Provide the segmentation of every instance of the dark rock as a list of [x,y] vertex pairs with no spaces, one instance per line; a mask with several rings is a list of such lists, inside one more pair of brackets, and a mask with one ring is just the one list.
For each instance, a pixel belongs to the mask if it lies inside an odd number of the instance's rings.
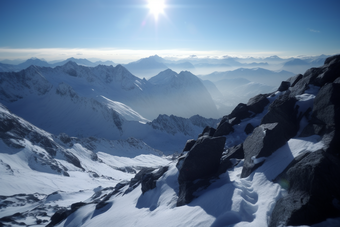
[[271,218],[269,226],[281,226],[312,225],[323,221],[329,218],[340,217],[340,210],[334,206],[334,201],[340,201],[340,160],[332,155],[321,150],[319,150],[299,158],[302,159],[288,168],[281,174],[280,179],[288,183],[288,194],[277,201],[271,216]]
[[316,134],[324,137],[324,141],[328,151],[329,150],[336,151],[340,146],[339,136],[340,128],[340,101],[340,84],[336,83],[330,83],[322,87],[318,93],[315,98],[312,112],[310,121],[308,125],[302,130],[301,136],[308,136]]
[[309,123],[309,124],[304,127],[306,128],[304,128],[299,136],[300,137],[308,137],[314,135],[323,135],[325,131],[325,125],[323,124],[317,124]]
[[340,82],[340,77],[336,78],[338,79],[335,79],[333,83],[339,84]]
[[64,144],[68,144],[72,142],[71,138],[65,133],[61,133],[61,135],[60,133],[58,137]]
[[228,169],[232,167],[233,167],[233,163],[228,157],[224,156],[221,159],[219,167],[217,174],[218,175],[220,175],[226,172],[227,170]]
[[277,91],[284,91],[288,90],[290,86],[290,82],[286,81],[282,81]]
[[254,128],[254,126],[250,123],[248,123],[245,128],[244,131],[247,135],[251,134],[253,132]]
[[313,107],[312,116],[320,120],[329,127],[334,127],[339,124],[340,118],[339,120],[340,108],[340,84],[332,83],[331,83],[322,87],[318,93],[315,98]]
[[247,118],[251,116],[251,113],[247,110],[249,110],[248,105],[247,105],[243,103],[239,103],[235,108],[228,116],[229,119],[231,119],[235,117],[236,117],[242,120],[243,119]]
[[180,169],[178,178],[179,182],[188,181],[193,181],[197,179],[204,178],[208,177],[212,175],[217,171],[224,147],[226,139],[225,137],[211,137],[213,138],[206,137],[202,137],[197,140],[195,144],[192,148],[188,153],[180,165],[179,169]]
[[140,184],[142,184],[142,189],[143,194],[147,191],[152,189],[156,187],[156,181],[167,171],[169,167],[165,166],[160,168],[156,171],[155,172],[156,168],[145,167],[140,170],[135,176],[136,177],[132,178],[129,184],[129,189],[128,189],[123,193],[126,194],[130,192],[134,189]]
[[231,124],[233,126],[238,124],[241,123],[241,119],[237,117],[235,117],[233,118],[228,120],[229,124]]
[[196,142],[196,140],[192,139],[187,141],[183,150],[183,153],[185,151],[189,151],[194,145]]
[[332,131],[327,133],[323,136],[322,140],[324,144],[325,144],[324,149],[326,152],[331,153],[337,157],[340,158],[340,144],[339,137],[340,139],[340,134],[339,130],[334,130]]
[[177,203],[177,207],[188,203],[192,201],[195,197],[193,193],[198,189],[203,187],[207,187],[210,183],[208,178],[213,176],[218,173],[220,162],[224,147],[226,139],[225,137],[202,137],[197,140],[195,144],[192,148],[186,155],[186,156],[178,161],[177,166],[179,170],[178,183],[179,181],[179,193]]
[[156,187],[156,183],[159,178],[167,171],[169,167],[167,166],[159,168],[157,172],[149,173],[143,175],[141,182],[142,186],[141,188],[143,195],[146,191],[154,189]]
[[325,64],[322,68],[323,68],[323,72],[318,75],[312,83],[318,86],[324,86],[325,84],[334,82],[340,75],[340,55],[336,55],[326,59]]
[[229,158],[227,159],[233,158],[240,159],[244,159],[244,155],[243,144],[239,144],[239,145],[234,146],[230,148],[227,149],[228,153],[223,157],[225,158]]
[[213,136],[216,130],[216,129],[213,128],[209,126],[206,126],[203,131],[198,137],[205,136]]
[[292,77],[288,79],[287,78],[287,82],[290,82],[290,87],[294,87],[297,82],[303,78],[303,75],[302,74],[298,74],[298,75]]
[[141,182],[144,175],[151,173],[156,169],[154,168],[149,167],[145,167],[141,169],[135,176],[135,177],[130,180],[129,187],[133,187],[134,188],[138,186]]
[[185,182],[179,185],[179,193],[177,202],[176,206],[182,206],[190,203],[193,199],[197,197],[197,196],[194,195],[196,191],[200,190],[198,189],[203,189],[207,188],[210,184],[210,179],[199,179],[194,182],[191,181]]
[[284,134],[286,141],[295,136],[299,129],[298,106],[295,105],[297,101],[295,97],[291,97],[289,91],[286,91],[286,93],[277,98],[269,107],[268,113],[262,118],[261,124],[274,123],[278,123],[278,125]]
[[306,71],[303,76],[294,86],[290,88],[291,93],[290,95],[291,97],[295,97],[296,95],[300,95],[304,93],[309,87],[309,86],[320,73],[322,73],[322,69],[320,68],[311,68]]
[[[108,204],[107,201],[113,196],[121,192],[120,190],[124,187],[130,183],[128,182],[119,182],[114,188],[114,190],[107,194],[102,195],[105,197],[100,197],[103,199],[98,198],[105,192],[104,191],[106,192],[107,189],[111,190],[113,188],[105,188],[102,190],[95,193],[92,197],[92,198],[96,200],[92,201],[95,203],[97,203],[96,208],[96,210],[98,210],[104,207]],[[96,199],[97,197],[98,199]]]
[[56,212],[55,212],[51,218],[51,220],[49,224],[45,226],[48,227],[52,227],[64,220],[73,212],[70,210],[65,209],[67,208],[63,208],[61,209],[60,209]]
[[84,171],[86,170],[82,167],[80,160],[72,153],[67,151],[66,151],[64,152],[63,153],[63,154],[68,162],[81,169]]
[[230,134],[232,132],[234,132],[234,129],[230,123],[229,123],[227,118],[223,118],[219,125],[218,126],[216,130],[216,131],[213,136],[216,137],[217,137]]
[[253,112],[257,114],[260,113],[262,113],[264,109],[269,103],[269,101],[265,95],[261,94],[258,95],[250,99],[247,104],[248,108],[248,110]]
[[252,134],[247,137],[243,144],[244,154],[244,165],[242,171],[241,177],[243,178],[248,176],[257,168],[258,168],[262,161],[256,161],[255,162],[256,158],[267,157],[271,155],[275,151],[282,146],[287,142],[287,140],[282,130],[277,123],[273,123],[269,124],[263,124],[257,127]]
[[73,212],[77,210],[83,206],[87,204],[83,202],[78,202],[71,205],[71,211],[73,211]]

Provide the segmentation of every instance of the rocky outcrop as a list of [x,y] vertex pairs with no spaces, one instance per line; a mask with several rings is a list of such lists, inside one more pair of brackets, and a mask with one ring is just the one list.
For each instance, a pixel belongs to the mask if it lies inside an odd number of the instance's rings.
[[179,181],[179,194],[177,203],[177,207],[188,203],[194,198],[193,194],[198,188],[209,185],[209,183],[206,179],[213,176],[218,172],[219,168],[220,161],[224,147],[226,139],[225,137],[213,137],[205,136],[199,138],[196,142],[194,146],[184,156],[180,157],[176,167],[179,169],[178,183]]
[[223,118],[221,122],[219,124],[217,128],[215,133],[212,135],[216,137],[218,136],[227,135],[231,133],[232,132],[234,132],[234,128],[232,126],[228,121],[230,119],[226,118]]
[[179,170],[179,182],[192,181],[197,179],[204,178],[208,177],[214,174],[218,169],[218,167],[223,150],[226,139],[225,137],[202,137],[197,140],[195,144],[182,160],[179,161],[177,165]]
[[280,128],[278,123],[271,123],[269,124],[262,124],[256,128],[252,134],[246,138],[243,144],[244,156],[244,163],[241,176],[243,178],[249,176],[251,172],[261,165],[265,159],[260,159],[262,158],[270,156],[272,153],[285,144],[287,140],[285,137],[284,133]]
[[265,107],[269,104],[269,100],[268,100],[266,95],[260,94],[250,99],[249,100],[247,104],[249,111],[250,111],[257,114],[262,113]]
[[331,150],[336,152],[336,156],[340,156],[340,152],[337,151],[340,146],[339,140],[336,138],[339,138],[340,124],[340,118],[339,120],[340,112],[340,102],[339,104],[340,96],[340,84],[336,83],[330,83],[323,86],[320,90],[315,98],[312,112],[309,124],[305,127],[300,136],[308,136],[316,134],[324,137],[324,141],[327,147],[327,150]]
[[291,97],[289,90],[287,92],[280,96],[271,104],[270,103],[269,109],[266,115],[262,119],[261,124],[278,123],[278,127],[282,130],[287,142],[291,138],[295,136],[299,128],[298,113],[298,107],[295,105],[297,101],[296,97]]
[[193,147],[196,142],[196,140],[192,139],[187,141],[185,146],[183,150],[183,152],[188,151]]
[[[247,118],[254,117],[258,114],[263,112],[265,108],[269,103],[269,101],[267,97],[269,95],[259,94],[249,100],[247,104],[242,103],[238,104],[232,112],[228,115],[224,116],[218,125],[218,126],[214,135],[215,137],[218,136],[226,136],[233,132],[234,132],[234,130],[233,126],[241,123],[241,121]],[[247,130],[248,134],[253,130],[249,127]]]
[[229,158],[227,159],[233,158],[240,159],[244,159],[244,153],[243,144],[238,144],[240,145],[237,145],[227,149],[227,154],[223,157],[225,158]]
[[288,182],[288,194],[277,201],[272,214],[269,226],[285,226],[310,225],[321,222],[328,218],[340,217],[340,210],[335,206],[338,206],[340,199],[340,160],[332,155],[327,153],[322,150],[320,150],[306,155],[300,160],[293,165],[288,167],[275,181],[279,183],[284,182]]
[[[187,204],[195,198],[194,193],[198,188],[204,188],[208,186],[211,179],[225,172],[237,163],[239,159],[244,159],[242,172],[240,177],[247,177],[266,161],[266,159],[293,137],[300,136],[305,137],[315,135],[320,135],[325,146],[320,150],[313,152],[306,151],[301,155],[295,158],[287,167],[274,181],[280,184],[283,189],[287,190],[287,194],[277,201],[270,219],[270,226],[303,225],[312,225],[329,218],[340,217],[339,205],[340,195],[339,123],[340,109],[340,54],[327,59],[324,66],[307,70],[304,74],[300,74],[282,82],[277,92],[270,95],[259,95],[249,100],[247,104],[240,103],[230,114],[223,117],[212,137],[212,128],[207,128],[192,148],[178,160],[179,175],[178,179],[180,186],[177,205]],[[272,101],[263,117],[259,126],[255,127],[249,122],[244,130],[248,136],[240,145],[228,147],[221,157],[219,152],[211,154],[207,152],[212,145],[206,146],[199,152],[195,153],[195,147],[204,140],[214,140],[215,136],[222,136],[227,138],[234,130],[235,125],[240,124],[243,120],[251,118],[264,111],[270,100]],[[304,97],[314,98],[313,104],[303,103]],[[207,171],[206,167],[209,159],[216,166]],[[303,132],[297,136],[298,131]],[[300,125],[305,127],[300,129]]]
[[157,171],[153,172],[151,172],[147,173],[142,176],[141,185],[141,189],[143,194],[148,191],[154,189],[156,186],[156,181],[167,171],[169,167],[167,166],[159,168]]
[[209,126],[206,126],[203,131],[198,137],[207,136],[209,137],[210,135],[210,137],[214,135],[216,131],[217,130]]
[[288,81],[282,81],[280,87],[279,85],[278,91],[284,91],[288,90],[290,86],[290,82]]
[[254,126],[250,123],[248,123],[245,128],[244,131],[247,135],[251,134],[253,132],[254,128]]

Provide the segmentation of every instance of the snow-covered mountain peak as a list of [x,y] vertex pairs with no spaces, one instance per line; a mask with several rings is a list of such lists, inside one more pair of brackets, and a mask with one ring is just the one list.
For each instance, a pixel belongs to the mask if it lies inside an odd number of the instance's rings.
[[145,81],[137,77],[136,77],[132,74],[124,67],[121,65],[117,65],[115,68],[115,80],[116,82],[120,82],[123,89],[124,88],[126,90],[131,90],[137,88],[141,89],[140,85],[145,84]]
[[161,72],[157,75],[149,79],[149,82],[154,85],[161,85],[170,83],[173,80],[178,76],[178,74],[170,69],[167,69]]
[[74,68],[72,69],[77,68],[78,68],[78,64],[74,61],[70,60],[68,61],[61,67],[66,68]]
[[62,82],[63,83],[60,83],[56,89],[56,93],[62,96],[70,96],[72,100],[76,100],[80,98],[79,97],[77,94],[70,85],[67,84]]

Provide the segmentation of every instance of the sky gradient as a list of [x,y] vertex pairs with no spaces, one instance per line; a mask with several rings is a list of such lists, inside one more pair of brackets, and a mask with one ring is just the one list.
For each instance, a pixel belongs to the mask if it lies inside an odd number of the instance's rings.
[[221,57],[225,55],[238,56],[263,56],[278,55],[284,57],[303,55],[335,54],[340,52],[340,0],[266,0],[165,0],[164,14],[159,15],[157,20],[150,13],[147,0],[60,0],[56,1],[48,0],[0,0],[0,59],[8,59],[38,57],[48,60],[63,59],[72,56],[78,58],[98,58],[123,62],[137,59],[151,55],[157,54],[163,57],[170,56],[185,56],[192,55]]

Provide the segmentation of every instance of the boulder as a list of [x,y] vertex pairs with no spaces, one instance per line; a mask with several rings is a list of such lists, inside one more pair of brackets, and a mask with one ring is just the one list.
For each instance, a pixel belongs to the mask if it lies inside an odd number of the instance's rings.
[[228,123],[229,121],[229,124],[233,125],[231,126],[238,125],[240,122],[241,124],[241,119],[240,119],[236,117],[235,117],[231,119],[229,119]]
[[[324,137],[323,139],[327,148],[326,147],[327,152],[329,150],[336,151],[340,147],[340,143],[338,139],[340,130],[340,118],[339,120],[340,112],[340,102],[339,104],[340,96],[340,84],[336,83],[331,83],[323,86],[318,93],[315,98],[312,112],[310,121],[308,125],[302,130],[301,136],[308,136],[316,134]],[[336,152],[337,157],[340,153],[340,152]]]
[[287,140],[281,128],[278,123],[271,123],[269,124],[263,124],[257,127],[253,132],[253,133],[246,138],[243,144],[244,156],[244,165],[242,171],[241,178],[247,177],[257,168],[263,163],[263,159],[258,159],[262,157],[267,157],[271,155],[275,151],[286,143]]
[[142,176],[141,184],[142,186],[141,188],[143,195],[146,191],[154,189],[156,187],[156,183],[159,178],[167,171],[169,167],[167,166],[159,168],[157,171],[153,172],[151,172],[147,173]]
[[216,131],[213,136],[216,137],[217,137],[230,134],[232,132],[234,132],[234,128],[232,126],[228,121],[227,118],[224,122],[223,120],[225,119],[222,119],[222,120],[218,126],[216,130]]
[[284,91],[288,90],[290,86],[290,82],[286,81],[282,81],[277,91]]
[[298,74],[298,75],[292,77],[288,79],[287,78],[287,82],[291,83],[290,84],[290,87],[294,87],[297,82],[303,78],[303,75],[302,74]]
[[313,84],[317,85],[318,86],[322,86],[328,83],[331,83],[335,81],[340,75],[340,55],[336,55],[326,59],[325,64],[322,68],[324,69],[322,73],[317,76],[313,82]]
[[248,123],[245,128],[244,131],[247,135],[251,134],[253,132],[254,128],[254,126],[250,123]]
[[192,201],[195,197],[193,194],[198,188],[207,187],[210,183],[209,177],[212,177],[218,173],[220,162],[221,157],[223,152],[226,139],[225,137],[200,137],[195,144],[187,154],[178,161],[177,166],[179,170],[178,183],[179,181],[179,193],[177,202],[177,206],[184,205]]
[[228,116],[229,119],[231,119],[235,117],[236,117],[242,120],[243,119],[247,118],[251,116],[251,113],[249,111],[248,105],[247,105],[243,103],[239,103],[235,108]]
[[200,133],[198,137],[205,136],[211,136],[209,137],[213,136],[216,130],[216,129],[213,128],[209,126],[206,126],[201,134]]
[[272,213],[269,226],[273,227],[280,226],[312,225],[323,221],[329,218],[340,217],[340,210],[334,206],[340,201],[340,160],[332,155],[321,150],[302,156],[301,160],[296,162],[288,167],[280,176],[280,181],[285,182],[288,187],[288,194],[277,201]]
[[312,117],[316,118],[320,120],[326,125],[329,127],[334,127],[339,124],[340,118],[339,120],[340,108],[340,84],[335,83],[331,83],[322,87],[316,96],[314,102],[312,114]]
[[262,113],[264,109],[269,103],[269,101],[265,95],[261,94],[260,94],[250,99],[249,100],[247,104],[248,108],[248,110],[253,112],[254,113],[259,114],[257,113]]
[[296,95],[300,95],[304,93],[309,87],[309,86],[320,73],[322,73],[323,68],[311,68],[306,71],[301,79],[296,82],[294,86],[290,88],[291,93],[290,95],[291,97],[295,97]]
[[228,169],[234,166],[233,162],[227,157],[225,156],[224,155],[221,159],[218,171],[217,170],[217,174],[218,176],[226,172],[227,170]]
[[243,144],[238,144],[240,145],[237,145],[227,149],[228,153],[224,156],[222,157],[224,158],[231,159],[229,158],[244,159],[244,155]]
[[295,97],[291,97],[289,91],[287,91],[275,100],[269,107],[268,113],[262,118],[261,124],[278,123],[278,125],[284,134],[286,141],[295,136],[299,129],[298,110],[298,106],[295,106],[297,100]]
[[202,137],[197,140],[195,144],[185,157],[181,165],[178,178],[179,182],[189,181],[193,181],[197,179],[204,178],[208,177],[214,174],[218,170],[219,162],[223,152],[226,139],[225,137]]
[[192,139],[191,140],[187,140],[187,141],[183,150],[183,152],[188,151],[193,147],[196,142],[196,140]]

